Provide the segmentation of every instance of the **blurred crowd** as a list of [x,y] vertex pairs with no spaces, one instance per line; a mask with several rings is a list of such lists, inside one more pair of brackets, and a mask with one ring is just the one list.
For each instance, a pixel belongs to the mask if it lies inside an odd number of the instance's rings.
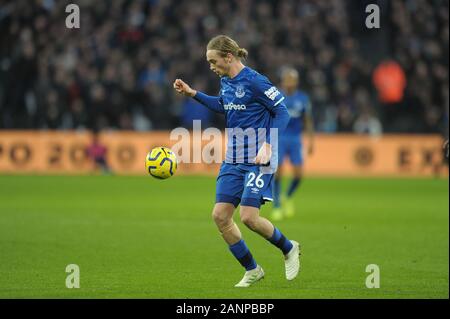
[[[297,68],[300,74],[300,87],[311,96],[316,130],[322,132],[352,132],[376,134],[387,132],[448,133],[449,87],[448,65],[449,61],[449,0],[382,0],[362,1],[328,0],[239,0],[217,1],[157,0],[72,1],[50,0],[0,2],[0,129],[96,129],[157,130],[192,125],[192,119],[202,119],[202,125],[224,127],[223,118],[176,94],[172,88],[174,78],[182,78],[197,89],[213,95],[218,94],[219,84],[205,60],[205,48],[209,39],[218,34],[227,34],[249,51],[248,64],[278,84],[281,67],[287,65]],[[376,3],[381,9],[381,29],[368,29],[365,24],[366,17],[365,6],[370,3]],[[79,4],[81,16],[79,29],[65,28],[66,6],[69,2]]]

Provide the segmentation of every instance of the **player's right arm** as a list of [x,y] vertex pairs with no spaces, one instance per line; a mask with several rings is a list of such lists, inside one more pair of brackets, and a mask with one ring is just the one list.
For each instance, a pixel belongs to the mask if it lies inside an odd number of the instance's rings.
[[224,113],[224,109],[219,97],[210,96],[198,91],[191,88],[190,86],[180,79],[176,79],[173,84],[174,89],[180,94],[193,98],[211,110],[218,113]]

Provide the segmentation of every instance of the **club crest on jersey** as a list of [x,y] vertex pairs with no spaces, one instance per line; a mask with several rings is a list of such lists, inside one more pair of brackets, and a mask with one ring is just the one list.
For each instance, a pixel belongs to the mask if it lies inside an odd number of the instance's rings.
[[237,98],[241,98],[245,96],[245,90],[243,86],[239,85],[236,89],[235,95]]

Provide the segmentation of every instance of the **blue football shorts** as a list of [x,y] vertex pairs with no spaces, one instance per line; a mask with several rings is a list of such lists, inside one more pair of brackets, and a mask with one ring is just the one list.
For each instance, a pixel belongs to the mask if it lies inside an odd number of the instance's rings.
[[273,201],[272,194],[273,174],[266,173],[262,173],[263,170],[261,166],[240,164],[232,164],[223,162],[220,169],[216,184],[216,203],[232,203],[236,208],[239,204],[242,206],[250,206],[258,208],[267,201]]

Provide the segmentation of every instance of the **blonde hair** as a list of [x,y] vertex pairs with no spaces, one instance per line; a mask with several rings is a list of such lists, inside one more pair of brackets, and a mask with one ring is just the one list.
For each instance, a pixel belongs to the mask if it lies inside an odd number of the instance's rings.
[[281,71],[281,78],[285,78],[287,76],[293,77],[293,78],[297,79],[299,78],[299,74],[297,70],[295,68],[291,67],[284,67]]
[[207,46],[207,50],[216,50],[220,52],[219,54],[223,57],[225,57],[227,53],[231,53],[234,56],[241,59],[246,59],[248,56],[248,52],[245,48],[240,48],[236,41],[225,35],[218,35],[210,40]]

